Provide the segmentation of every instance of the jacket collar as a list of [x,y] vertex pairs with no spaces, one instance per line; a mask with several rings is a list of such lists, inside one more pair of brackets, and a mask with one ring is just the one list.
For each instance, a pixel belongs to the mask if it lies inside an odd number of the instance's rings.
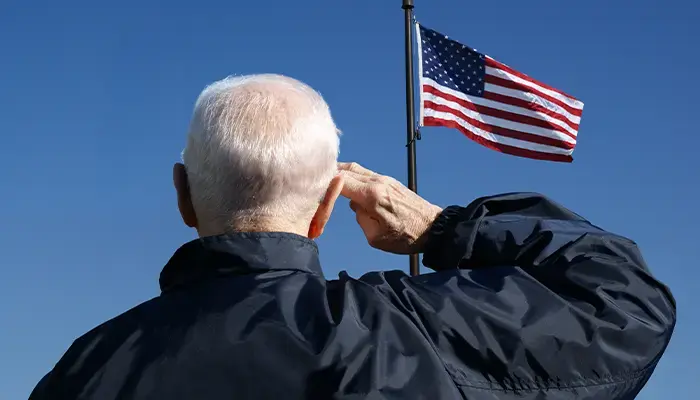
[[317,244],[311,240],[302,236],[290,233],[267,232],[220,234],[218,235],[196,239],[181,246],[174,254],[162,270],[159,280],[161,291],[165,292],[181,286],[189,285],[202,280],[228,274],[243,274],[276,270],[288,270],[305,272],[323,276],[319,261]]

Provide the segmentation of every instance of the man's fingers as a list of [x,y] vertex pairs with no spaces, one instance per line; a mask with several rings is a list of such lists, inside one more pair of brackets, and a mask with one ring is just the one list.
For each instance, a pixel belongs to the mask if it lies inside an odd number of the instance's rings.
[[341,169],[340,174],[346,177],[351,177],[358,181],[366,183],[376,182],[379,176],[380,175],[367,175],[358,173],[353,171],[346,170],[342,170]]
[[339,162],[338,165],[338,169],[342,171],[348,171],[367,176],[373,176],[378,174],[370,170],[363,167],[357,163],[351,162],[353,163]]
[[363,204],[367,193],[367,189],[369,185],[369,182],[365,182],[359,177],[354,174],[350,173],[342,173],[344,180],[344,184],[341,193],[341,195],[361,205]]

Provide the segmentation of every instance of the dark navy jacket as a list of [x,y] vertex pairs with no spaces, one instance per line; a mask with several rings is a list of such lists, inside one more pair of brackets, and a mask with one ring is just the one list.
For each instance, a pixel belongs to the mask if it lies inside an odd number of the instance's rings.
[[674,300],[668,289],[651,276],[634,242],[599,229],[582,218],[539,195],[513,194],[479,199],[467,207],[448,207],[434,223],[424,256],[424,264],[437,272],[411,278],[400,271],[371,272],[356,280],[342,272],[337,280],[325,281],[314,241],[288,233],[240,233],[198,239],[182,246],[164,268],[159,279],[163,294],[101,325],[75,341],[62,358],[31,394],[31,400],[58,399],[194,399],[198,400],[269,399],[633,399],[647,381],[670,340],[676,317]]

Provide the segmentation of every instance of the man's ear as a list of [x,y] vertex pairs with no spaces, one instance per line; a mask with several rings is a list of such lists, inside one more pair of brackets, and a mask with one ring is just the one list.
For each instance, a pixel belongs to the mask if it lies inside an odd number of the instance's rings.
[[173,168],[173,180],[177,195],[178,208],[184,223],[191,228],[198,228],[198,222],[191,199],[190,190],[186,170],[184,165],[180,163],[176,163]]
[[309,228],[308,237],[311,239],[316,239],[322,234],[325,227],[330,218],[336,201],[341,193],[343,186],[343,179],[341,175],[336,175],[331,181],[324,197],[311,221]]

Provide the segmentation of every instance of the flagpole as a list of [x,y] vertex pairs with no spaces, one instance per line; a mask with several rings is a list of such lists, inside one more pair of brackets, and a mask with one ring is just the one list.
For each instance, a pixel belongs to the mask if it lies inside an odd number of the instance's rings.
[[[402,0],[402,6],[405,16],[405,57],[406,79],[406,101],[407,133],[408,188],[417,193],[416,158],[416,131],[414,101],[414,84],[413,61],[413,18],[414,0]],[[418,254],[410,254],[409,266],[410,274],[414,276],[419,274],[419,258]]]

